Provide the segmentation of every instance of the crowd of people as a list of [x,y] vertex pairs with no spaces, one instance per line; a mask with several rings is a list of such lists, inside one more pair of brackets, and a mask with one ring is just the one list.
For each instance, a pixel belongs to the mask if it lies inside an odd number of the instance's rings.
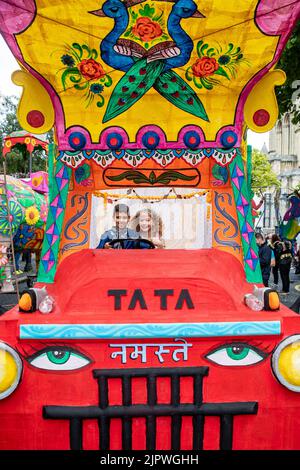
[[271,272],[273,276],[273,280],[272,287],[278,290],[279,274],[282,282],[282,289],[281,294],[284,295],[288,294],[290,290],[290,272],[293,260],[296,265],[296,273],[300,273],[300,259],[299,254],[292,245],[292,243],[288,240],[281,240],[277,234],[268,235],[266,238],[260,233],[256,233],[255,235],[259,253],[259,257],[262,274],[263,282],[266,287],[269,287]]

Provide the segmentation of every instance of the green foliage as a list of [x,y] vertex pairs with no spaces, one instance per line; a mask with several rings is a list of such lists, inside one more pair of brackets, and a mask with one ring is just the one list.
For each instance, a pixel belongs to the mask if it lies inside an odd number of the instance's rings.
[[[6,96],[1,98],[0,105],[0,160],[2,160],[2,150],[4,137],[16,131],[22,130],[17,118],[17,112],[18,98],[14,96]],[[29,153],[26,149],[26,144],[17,144],[6,157],[6,169],[8,174],[18,177],[27,177],[29,174]],[[41,171],[47,171],[47,159],[41,147],[37,147],[32,156],[32,172]],[[53,131],[47,134],[47,139],[49,142],[53,142]],[[0,174],[2,171],[2,162],[0,165]]]
[[298,22],[288,42],[278,63],[277,67],[285,71],[287,79],[284,85],[275,89],[279,107],[280,116],[287,112],[292,113],[292,122],[295,124],[300,122],[300,110],[296,108],[293,98],[293,95],[300,98],[300,22]]
[[262,193],[266,191],[267,188],[280,188],[281,184],[277,178],[276,174],[272,171],[271,166],[266,156],[257,150],[255,148],[252,152],[252,165],[251,184],[251,188],[254,193],[261,196]]
[[17,107],[17,96],[5,96],[0,98],[0,135],[1,145],[4,136],[9,134],[14,131],[21,130],[21,128],[17,119],[16,113]]

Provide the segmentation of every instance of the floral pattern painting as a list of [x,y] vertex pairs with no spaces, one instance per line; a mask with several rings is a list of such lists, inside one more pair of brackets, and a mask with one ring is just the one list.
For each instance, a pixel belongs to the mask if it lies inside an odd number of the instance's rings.
[[[101,41],[98,49],[76,42],[66,48],[65,53],[60,57],[64,67],[61,78],[65,92],[69,88],[83,92],[87,108],[94,102],[99,107],[107,106],[101,122],[105,123],[115,118],[126,111],[138,101],[153,87],[160,95],[174,106],[203,120],[210,121],[205,109],[196,89],[211,90],[223,81],[237,78],[241,64],[250,65],[239,45],[232,44],[209,43],[201,39],[195,44],[181,25],[183,19],[203,16],[193,1],[187,4],[178,0],[168,13],[152,2],[131,6],[117,0],[113,4],[113,8],[108,10],[109,0],[103,3],[104,10],[96,10],[101,17],[107,15],[114,19],[111,31]],[[116,82],[107,103],[104,91],[112,85],[112,79],[105,69],[107,65],[115,69],[126,73]],[[186,63],[185,79],[175,72],[177,68],[182,70]],[[196,51],[198,58],[191,54]],[[187,82],[192,82],[190,87]]]
[[163,41],[170,40],[169,36],[165,31],[164,11],[160,11],[152,4],[146,4],[139,8],[138,12],[131,10],[130,15],[130,24],[128,30],[124,34],[124,38],[126,38],[141,41],[146,50],[159,40],[159,42]]
[[74,87],[76,90],[84,92],[84,98],[86,103],[86,107],[90,106],[94,101],[98,107],[102,107],[104,105],[105,101],[103,94],[105,87],[110,87],[112,84],[112,80],[109,74],[105,70],[102,64],[98,60],[98,53],[96,49],[90,48],[85,44],[81,45],[77,43],[73,43],[71,46],[67,47],[66,53],[61,56],[61,61],[65,67],[62,72],[61,79],[65,91],[70,87]]
[[220,78],[223,77],[229,80],[237,77],[239,68],[241,64],[250,65],[249,61],[244,56],[241,50],[241,48],[231,43],[226,46],[216,45],[218,46],[211,46],[202,40],[199,40],[196,47],[198,58],[193,64],[188,67],[185,76],[188,81],[192,81],[197,88],[204,88],[210,91],[215,86],[221,83]]

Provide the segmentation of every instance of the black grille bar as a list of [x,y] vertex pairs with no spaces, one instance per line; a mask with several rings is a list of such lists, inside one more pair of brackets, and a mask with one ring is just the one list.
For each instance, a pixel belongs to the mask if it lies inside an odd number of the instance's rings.
[[70,441],[74,443],[73,444],[78,450],[82,450],[82,420],[79,418],[73,418],[71,419],[70,420]]
[[[122,419],[122,450],[132,450],[132,418],[146,418],[146,450],[156,450],[156,418],[160,416],[171,416],[171,450],[180,450],[182,421],[182,416],[191,416],[193,428],[193,450],[203,450],[205,416],[218,416],[220,420],[220,450],[231,450],[233,439],[233,419],[235,415],[256,414],[258,409],[258,402],[207,403],[203,403],[203,378],[208,375],[208,367],[188,367],[186,368],[159,368],[104,370],[93,370],[93,376],[97,379],[99,390],[99,406],[43,406],[43,416],[47,419],[70,419],[70,446],[72,450],[82,450],[82,420],[87,419],[97,419],[100,433],[99,446],[100,450],[110,450],[110,420],[117,418]],[[147,382],[147,402],[143,404],[132,404],[132,379],[138,377],[145,377]],[[157,404],[157,381],[158,377],[169,377],[171,381],[171,404]],[[122,404],[110,406],[108,394],[109,390],[109,379],[115,379],[121,377],[122,387]],[[193,403],[180,403],[180,397],[181,377],[193,377]]]
[[[156,450],[156,422],[155,415],[147,414],[146,421],[146,446],[147,450]],[[157,407],[157,387],[156,376],[151,373],[147,377],[147,403],[149,407]]]
[[[110,432],[110,420],[105,414],[98,418],[99,439],[99,443],[100,449],[105,450],[109,450],[110,446],[109,440]],[[105,410],[108,406],[108,378],[105,376],[103,376],[98,378],[99,390],[99,405],[100,409]],[[71,438],[71,449],[74,450],[74,442]]]
[[232,415],[256,414],[258,407],[257,402],[237,402],[235,403],[223,403],[203,404],[199,407],[195,407],[193,404],[181,404],[176,410],[172,405],[164,404],[159,404],[154,407],[142,404],[134,405],[130,407],[119,406],[111,406],[103,410],[96,406],[84,406],[80,407],[76,406],[43,406],[44,411],[43,416],[47,419],[71,419],[75,417],[83,419],[97,419],[103,416],[107,416],[110,418],[120,418],[125,415],[132,417],[159,416],[173,416],[177,414],[181,416],[195,416],[200,415],[209,416]]
[[[204,430],[204,421],[205,419],[203,415],[197,415],[193,417],[193,450],[203,450]],[[199,375],[194,377],[194,403],[197,407],[201,406],[203,398],[202,387],[203,389],[203,376]]]
[[121,378],[125,376],[132,377],[146,377],[150,375],[161,377],[170,377],[174,375],[180,375],[180,377],[197,375],[208,376],[209,367],[184,367],[182,368],[152,368],[130,369],[97,369],[93,370],[93,377],[98,379],[98,378],[102,377],[117,378]]
[[[182,420],[180,415],[177,414],[172,416],[171,421],[171,444],[172,450],[180,450],[180,442],[181,430]],[[179,375],[171,375],[171,402],[172,406],[176,409],[179,405],[180,401],[180,379]]]
[[[130,417],[124,416],[122,423],[122,438],[123,450],[132,450],[132,421]],[[125,376],[126,377],[122,377],[122,398],[124,406],[132,406],[132,395],[131,382],[130,378]]]
[[220,449],[223,450],[230,449],[232,448],[233,426],[233,416],[231,415],[223,415],[221,416],[220,425]]

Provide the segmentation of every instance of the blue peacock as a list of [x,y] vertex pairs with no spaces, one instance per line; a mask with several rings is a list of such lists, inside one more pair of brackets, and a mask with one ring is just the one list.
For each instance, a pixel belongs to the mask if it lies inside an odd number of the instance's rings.
[[134,104],[152,87],[175,106],[191,114],[208,121],[208,117],[200,100],[192,88],[178,75],[171,69],[185,65],[189,61],[193,47],[193,42],[186,32],[180,26],[181,19],[190,17],[201,18],[205,17],[198,11],[194,0],[166,0],[175,2],[168,18],[167,25],[169,34],[173,40],[156,45],[148,51],[133,41],[119,38],[127,29],[129,22],[128,7],[146,0],[126,0],[122,2],[118,0],[107,0],[103,5],[102,9],[90,12],[98,16],[107,16],[114,19],[114,26],[111,32],[102,40],[100,48],[102,60],[113,68],[126,72],[117,84],[112,94],[102,122],[107,122],[127,110]]

